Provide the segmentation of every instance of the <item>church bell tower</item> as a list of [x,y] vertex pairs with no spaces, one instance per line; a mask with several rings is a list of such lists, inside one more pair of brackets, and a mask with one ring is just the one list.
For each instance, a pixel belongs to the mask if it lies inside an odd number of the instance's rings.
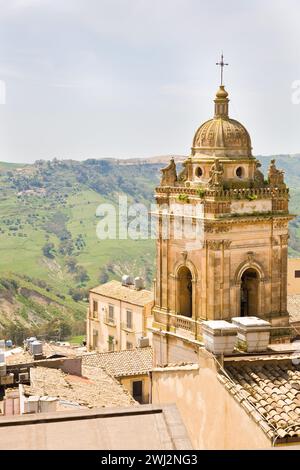
[[[156,200],[158,207],[157,263],[155,287],[155,305],[153,309],[154,320],[153,327],[159,334],[185,336],[196,341],[201,337],[201,320],[227,320],[239,316],[256,316],[271,322],[273,326],[288,326],[287,299],[287,277],[288,223],[292,218],[288,211],[289,192],[284,181],[284,173],[276,168],[275,160],[271,161],[266,178],[260,170],[261,164],[252,154],[251,140],[248,131],[240,122],[229,117],[229,98],[222,81],[214,100],[214,116],[199,127],[195,133],[190,155],[183,163],[183,170],[178,175],[174,159],[163,171],[160,186],[156,188]],[[202,214],[202,229],[193,242],[184,235],[180,237],[173,235],[176,218],[175,206],[189,208],[189,216],[179,215],[184,224],[196,226]],[[164,225],[167,221],[169,236],[164,236]]]

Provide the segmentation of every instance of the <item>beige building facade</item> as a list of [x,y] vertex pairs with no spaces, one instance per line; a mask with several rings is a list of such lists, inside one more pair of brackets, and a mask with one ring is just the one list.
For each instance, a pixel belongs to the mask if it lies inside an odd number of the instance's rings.
[[231,449],[235,450],[246,449],[265,449],[271,446],[268,438],[256,425],[247,414],[242,411],[238,405],[218,380],[217,370],[213,360],[209,358],[202,357],[198,364],[180,365],[154,369],[152,373],[152,391],[153,403],[169,403],[172,395],[172,402],[176,404],[185,425],[194,449],[207,450],[218,450]]
[[300,293],[300,258],[289,258],[288,261],[288,271],[287,276],[288,274],[287,283],[287,289],[288,295],[299,295]]
[[151,310],[153,305],[153,293],[145,289],[135,289],[134,285],[124,286],[121,282],[115,281],[111,281],[90,290],[89,299],[89,307],[87,315],[87,346],[89,350],[95,350],[101,352],[108,352],[128,350],[138,347],[141,338],[148,337],[151,345],[151,334],[148,330],[152,322]]
[[194,350],[193,363],[182,362],[154,368],[152,372],[152,399],[154,404],[175,403],[186,427],[194,449],[207,450],[223,450],[270,449],[276,446],[293,446],[300,444],[300,430],[298,394],[300,368],[299,363],[299,352],[278,355],[274,354],[251,356],[234,355],[223,358],[217,357],[202,348]]

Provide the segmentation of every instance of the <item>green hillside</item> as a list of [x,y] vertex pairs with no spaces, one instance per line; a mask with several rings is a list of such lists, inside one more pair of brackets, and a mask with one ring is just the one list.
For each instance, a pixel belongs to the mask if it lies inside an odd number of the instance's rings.
[[[18,341],[28,333],[58,337],[64,337],[70,334],[81,335],[85,329],[84,320],[87,307],[87,293],[89,288],[109,279],[118,278],[124,273],[143,276],[150,288],[154,272],[155,248],[153,240],[99,240],[96,235],[96,229],[99,219],[96,215],[96,209],[101,202],[117,204],[119,195],[126,195],[129,202],[142,202],[148,206],[153,200],[154,188],[159,179],[159,169],[164,165],[161,160],[152,164],[150,159],[141,163],[134,161],[121,162],[116,160],[59,161],[55,159],[51,162],[39,161],[32,165],[25,165],[0,163],[0,327],[3,335],[12,337]],[[278,167],[286,170],[286,179],[291,188],[291,212],[297,214],[300,203],[300,155],[292,156],[276,156]],[[291,222],[290,256],[300,256],[300,218]],[[272,156],[260,157],[265,172]]]
[[[82,163],[71,161],[62,162],[55,160],[51,162],[40,161],[35,164],[22,167],[0,166],[0,283],[0,324],[5,331],[31,329],[40,333],[50,327],[54,317],[61,319],[58,331],[61,326],[76,334],[84,333],[84,320],[87,306],[86,299],[89,288],[111,278],[118,278],[124,273],[144,276],[149,287],[153,276],[154,256],[154,244],[152,240],[99,240],[96,235],[96,227],[99,220],[96,216],[96,210],[99,204],[104,202],[117,204],[119,194],[127,195],[129,202],[142,202],[149,205],[159,174],[159,165],[120,165],[116,162],[101,160],[88,160]],[[28,295],[21,295],[25,288]]]

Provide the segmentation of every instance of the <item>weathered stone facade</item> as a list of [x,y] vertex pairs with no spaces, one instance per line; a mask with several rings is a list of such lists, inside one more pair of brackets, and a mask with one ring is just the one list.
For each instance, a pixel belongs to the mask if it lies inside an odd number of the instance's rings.
[[[267,180],[259,169],[260,163],[252,156],[250,136],[242,124],[228,117],[228,95],[222,85],[216,94],[214,118],[206,122],[196,131],[191,154],[184,163],[184,168],[177,179],[173,161],[164,171],[161,185],[155,190],[158,207],[157,266],[155,288],[154,329],[176,333],[176,328],[191,332],[196,340],[199,336],[199,321],[210,319],[230,319],[235,316],[254,315],[270,321],[273,326],[288,326],[287,299],[287,266],[288,222],[292,217],[288,211],[289,192],[283,180],[283,172],[277,169],[274,161],[271,162]],[[195,237],[195,231],[187,236],[183,233],[187,225],[199,229]],[[174,235],[177,222],[183,222],[182,235]],[[178,208],[182,207],[189,215],[177,215]]]

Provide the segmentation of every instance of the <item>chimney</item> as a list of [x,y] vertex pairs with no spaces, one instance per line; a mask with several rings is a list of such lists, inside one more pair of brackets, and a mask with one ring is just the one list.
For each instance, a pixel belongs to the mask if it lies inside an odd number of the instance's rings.
[[123,275],[122,278],[122,284],[123,286],[127,286],[127,287],[134,284],[133,278],[131,276],[127,275]]
[[144,281],[142,277],[136,277],[134,281],[134,285],[136,290],[142,290],[144,287]]
[[232,317],[232,323],[237,326],[238,330],[238,348],[248,352],[258,352],[265,351],[269,345],[270,339],[271,324],[268,322],[257,317],[251,316],[247,317]]
[[237,341],[237,333],[238,327],[226,321],[222,320],[211,320],[202,322],[202,329],[204,345],[206,349],[216,355],[228,354],[232,354]]
[[140,348],[149,347],[150,343],[149,342],[149,338],[147,337],[141,337],[139,338],[138,339],[138,347]]

